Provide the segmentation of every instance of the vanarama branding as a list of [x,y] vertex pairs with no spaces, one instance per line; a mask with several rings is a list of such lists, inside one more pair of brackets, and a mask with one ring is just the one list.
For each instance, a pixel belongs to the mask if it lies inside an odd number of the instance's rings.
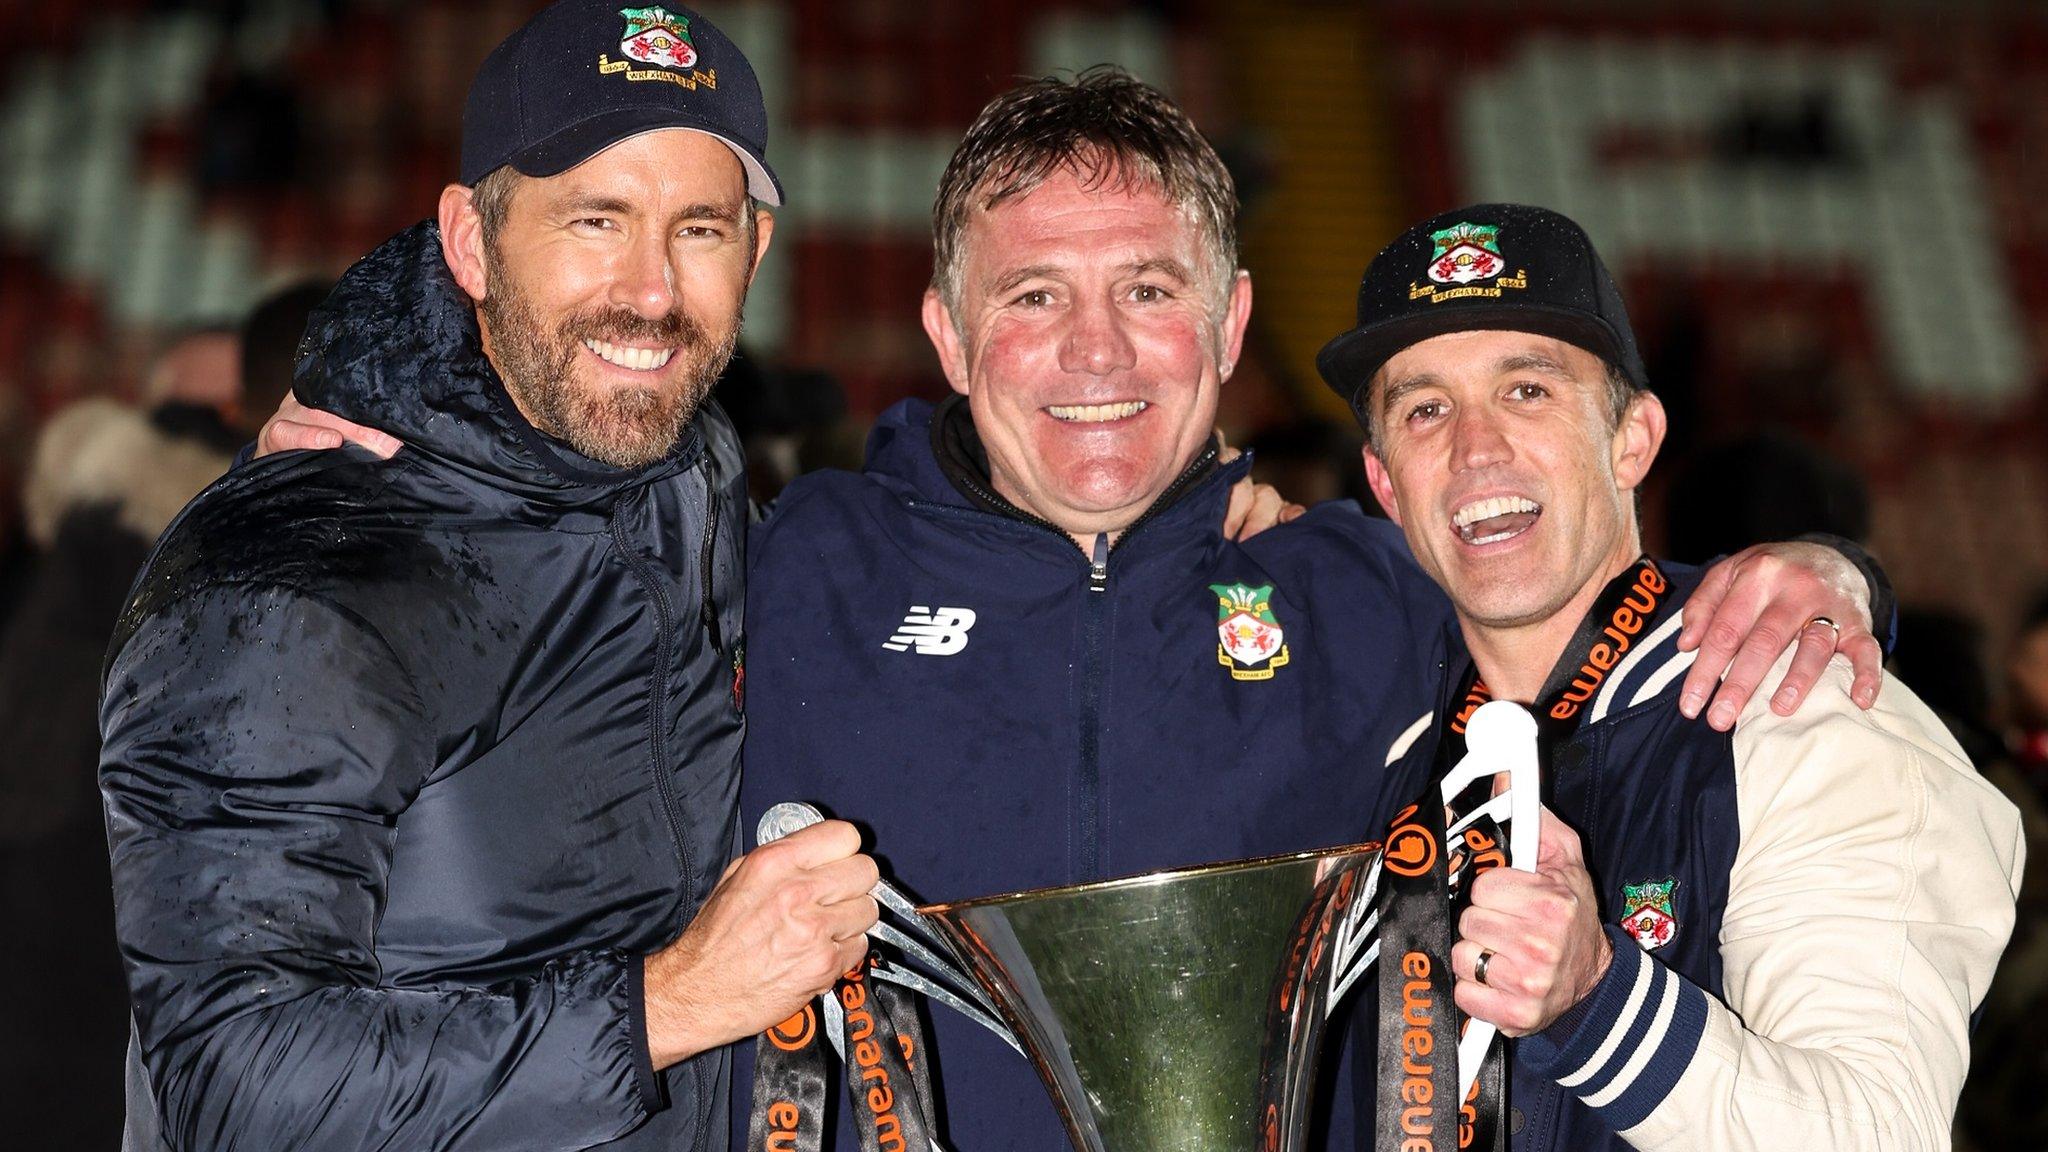
[[1583,705],[1595,695],[1608,674],[1630,649],[1635,639],[1655,613],[1669,584],[1654,564],[1646,560],[1637,566],[1634,581],[1610,614],[1595,642],[1589,647],[1571,682],[1548,708],[1549,718],[1566,721],[1576,716]]
[[796,1149],[802,1116],[799,1108],[793,1103],[783,1100],[770,1101],[765,1113],[766,1127],[763,1152],[792,1152]]
[[1435,1123],[1434,1081],[1435,1061],[1433,1023],[1441,1008],[1431,978],[1431,958],[1419,949],[1404,954],[1399,962],[1403,981],[1401,1032],[1401,1152],[1432,1152]]
[[800,1011],[769,1030],[767,1034],[770,1042],[783,1051],[797,1051],[810,1044],[816,1035],[817,1023],[815,1009],[808,1001]]
[[1448,727],[1452,733],[1463,737],[1472,716],[1478,708],[1492,699],[1490,689],[1480,680],[1474,680],[1450,721]]
[[1413,877],[1424,875],[1434,866],[1438,853],[1437,839],[1427,827],[1410,819],[1420,809],[1411,804],[1396,817],[1385,847],[1385,866],[1399,875]]
[[845,1013],[845,1023],[851,1059],[858,1070],[859,1086],[849,1085],[851,1091],[864,1091],[863,1097],[874,1131],[875,1146],[882,1152],[905,1152],[906,1144],[895,1106],[895,1093],[888,1070],[884,1064],[881,1043],[874,1037],[875,1019],[869,1001],[864,970],[857,968],[845,974],[837,991]]

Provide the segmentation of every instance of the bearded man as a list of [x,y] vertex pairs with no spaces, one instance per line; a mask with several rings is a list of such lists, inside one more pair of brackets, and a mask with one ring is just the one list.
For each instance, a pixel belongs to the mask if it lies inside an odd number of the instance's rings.
[[780,188],[765,162],[765,111],[749,64],[713,26],[688,14],[564,0],[512,35],[482,66],[465,111],[461,183],[443,191],[437,219],[399,235],[353,268],[314,320],[296,387],[318,404],[403,437],[411,449],[390,461],[362,449],[271,457],[240,469],[191,505],[159,545],[119,625],[102,701],[102,766],[120,939],[133,1003],[130,1148],[722,1148],[728,1043],[783,1019],[862,955],[876,871],[848,824],[826,823],[732,863],[741,718],[744,477],[731,427],[704,397],[732,351],[745,290],[769,242]]

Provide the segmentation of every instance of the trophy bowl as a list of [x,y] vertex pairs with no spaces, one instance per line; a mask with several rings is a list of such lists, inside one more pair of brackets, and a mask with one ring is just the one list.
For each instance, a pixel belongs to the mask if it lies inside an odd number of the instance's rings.
[[945,938],[1031,1059],[1061,1113],[1075,1148],[1088,1152],[1156,1150],[1291,1152],[1302,1147],[1318,1048],[1331,992],[1333,952],[1363,911],[1357,892],[1380,846],[1365,844],[926,906],[917,912]]

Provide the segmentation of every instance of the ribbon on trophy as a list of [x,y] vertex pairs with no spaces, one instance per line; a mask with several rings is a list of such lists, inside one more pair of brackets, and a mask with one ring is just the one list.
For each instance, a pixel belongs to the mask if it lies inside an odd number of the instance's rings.
[[[1457,922],[1479,873],[1504,865],[1533,871],[1540,800],[1536,722],[1522,707],[1468,692],[1464,707],[1450,720],[1438,752],[1437,785],[1431,798],[1408,806],[1392,821],[1380,862],[1367,877],[1357,923],[1349,926],[1339,943],[1334,1003],[1377,961],[1379,1023],[1375,1147],[1402,1150],[1498,1149],[1505,1146],[1506,1061],[1495,1025],[1461,1016],[1453,1003],[1450,957]],[[1493,782],[1504,775],[1508,786],[1495,792]]]
[[[921,1025],[909,993],[870,976],[887,962],[872,949],[861,966],[840,976],[829,999],[806,1004],[801,1011],[757,1039],[755,1082],[747,1148],[783,1152],[817,1152],[822,1147],[830,1047],[838,1050],[844,1069],[848,1100],[864,1151],[936,1149],[934,1109]],[[837,1011],[821,1012],[820,1003],[830,1003]],[[821,1014],[838,1018],[821,1022]]]
[[[747,1150],[751,1152],[818,1152],[823,1145],[828,1069],[835,1058],[843,1065],[850,1109],[865,1152],[947,1152],[939,1140],[923,1030],[911,992],[922,993],[989,1029],[1022,1053],[1014,1034],[996,1019],[997,1009],[963,971],[959,960],[901,892],[883,880],[870,893],[910,931],[880,920],[868,936],[895,949],[897,960],[872,947],[861,966],[840,976],[832,992],[806,1004],[798,1013],[758,1037]],[[823,819],[816,807],[788,801],[770,808],[757,825],[757,844],[766,844]]]
[[[1648,626],[1670,585],[1647,555],[1606,584],[1539,690],[1532,713],[1519,713],[1520,737],[1510,743],[1491,731],[1483,742],[1472,733],[1482,715],[1504,715],[1474,669],[1468,668],[1436,753],[1437,793],[1443,805],[1418,801],[1396,817],[1387,838],[1376,912],[1380,1025],[1376,1147],[1502,1150],[1506,1141],[1505,1049],[1492,1025],[1459,1017],[1451,1000],[1450,947],[1478,874],[1510,863],[1502,822],[1512,825],[1512,866],[1533,871],[1540,795],[1536,764],[1579,728],[1610,674]],[[1449,1080],[1440,1053],[1454,1042],[1459,1046],[1458,1079]],[[1496,796],[1492,787],[1495,771],[1508,771],[1510,788]],[[1455,1124],[1441,1101],[1457,1098]]]

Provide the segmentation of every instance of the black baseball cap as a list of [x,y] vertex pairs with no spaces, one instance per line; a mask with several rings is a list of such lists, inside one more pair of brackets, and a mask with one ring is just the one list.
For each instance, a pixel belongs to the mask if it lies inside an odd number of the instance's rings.
[[1524,331],[1554,337],[1594,353],[1614,365],[1639,389],[1648,389],[1647,376],[1618,288],[1582,227],[1563,215],[1543,208],[1515,204],[1477,204],[1440,214],[1409,229],[1375,256],[1360,280],[1356,327],[1327,342],[1316,358],[1320,374],[1364,422],[1360,393],[1380,367],[1405,348],[1438,335],[1471,330]]
[[631,0],[558,0],[507,37],[484,61],[469,89],[463,118],[460,181],[472,185],[507,163],[528,176],[553,176],[632,136],[662,128],[689,128],[717,137],[737,155],[746,173],[749,195],[774,206],[782,204],[782,187],[765,160],[767,124],[761,88],[745,56],[710,22],[682,7],[634,7]]

